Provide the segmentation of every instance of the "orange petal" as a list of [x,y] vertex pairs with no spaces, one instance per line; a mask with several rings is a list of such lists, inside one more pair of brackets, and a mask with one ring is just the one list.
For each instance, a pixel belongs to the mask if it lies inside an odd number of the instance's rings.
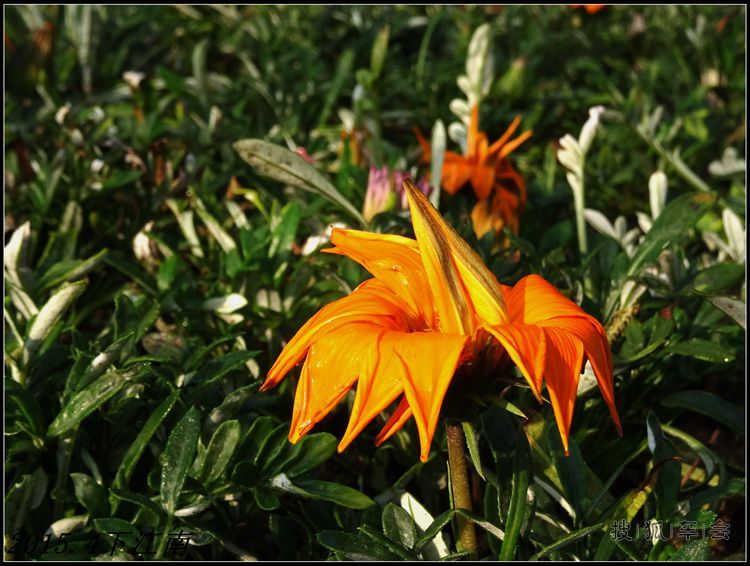
[[431,302],[424,300],[424,291],[428,286],[417,242],[412,239],[399,236],[387,235],[361,231],[334,228],[330,239],[340,252],[362,265],[379,281],[405,302],[412,318],[421,318],[429,323],[434,322],[434,313]]
[[445,151],[441,183],[443,187],[449,194],[453,195],[457,192],[470,180],[475,167],[475,162],[459,154],[449,151]]
[[325,417],[350,389],[368,363],[377,345],[377,338],[383,331],[382,327],[369,323],[351,322],[316,340],[311,347],[301,373],[295,396],[293,415],[289,437],[290,442],[294,443]]
[[492,155],[501,149],[503,145],[507,142],[516,130],[520,124],[521,120],[521,116],[516,116],[510,125],[499,139],[494,142],[490,147],[488,151],[488,154]]
[[404,365],[403,382],[404,392],[415,418],[419,434],[421,447],[420,458],[423,462],[427,460],[443,399],[457,367],[461,354],[470,337],[441,333],[411,333],[403,335],[395,344],[394,352]]
[[478,199],[482,200],[487,199],[492,191],[495,180],[495,171],[494,167],[485,163],[481,163],[473,171],[471,179],[471,184]]
[[538,325],[508,324],[484,328],[490,333],[501,343],[528,383],[537,399],[541,400],[541,390],[545,368],[546,344],[545,333]]
[[400,430],[413,413],[409,405],[407,398],[404,396],[397,407],[375,439],[376,446],[379,446],[394,434]]
[[429,163],[431,160],[431,146],[430,144],[418,128],[413,128],[413,131],[422,149],[422,158],[421,158],[424,163]]
[[383,327],[404,329],[408,329],[408,320],[404,304],[380,282],[374,279],[366,281],[348,296],[333,302],[325,306],[306,322],[284,348],[269,372],[260,390],[266,390],[277,385],[294,366],[302,360],[315,338],[350,323],[364,320],[368,320]]
[[583,358],[583,345],[578,338],[561,329],[547,327],[543,329],[546,336],[547,349],[545,371],[545,378],[551,402],[565,452],[569,454],[568,439],[573,415],[579,377],[581,371]]
[[609,409],[612,418],[620,434],[622,434],[621,424],[614,400],[614,384],[611,354],[604,328],[592,317],[553,318],[540,324],[545,327],[552,327],[567,331],[577,337],[583,344],[584,350],[593,368],[600,391]]
[[427,199],[411,181],[407,180],[404,185],[409,200],[414,228],[428,280],[434,297],[441,331],[462,334],[472,333],[476,326],[475,320],[466,320],[469,315],[489,325],[507,323],[509,318],[497,280],[467,243],[445,221]]
[[368,424],[403,392],[404,368],[400,360],[395,354],[396,344],[412,334],[406,333],[385,331],[378,337],[376,350],[371,351],[372,355],[363,366],[357,386],[356,394],[347,428],[338,446],[338,451],[342,452]]
[[503,159],[522,144],[533,135],[533,132],[530,130],[525,132],[515,139],[509,142],[503,146],[498,155],[498,159]]
[[503,219],[492,210],[491,199],[479,200],[472,210],[471,214],[472,224],[476,238],[481,239],[488,231],[494,231],[497,233],[501,231],[504,224]]
[[505,296],[511,321],[515,323],[538,324],[552,318],[563,316],[577,316],[590,317],[582,309],[569,299],[562,295],[554,286],[538,275],[530,275],[519,280],[509,293]]

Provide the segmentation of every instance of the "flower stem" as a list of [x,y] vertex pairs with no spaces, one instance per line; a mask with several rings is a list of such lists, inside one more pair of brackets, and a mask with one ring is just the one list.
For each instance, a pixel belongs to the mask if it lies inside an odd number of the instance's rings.
[[[461,424],[457,422],[448,422],[446,426],[446,431],[448,450],[448,460],[453,498],[453,508],[472,512],[472,501],[465,454],[464,439]],[[460,550],[472,552],[472,558],[476,559],[477,540],[475,527],[473,523],[461,515],[456,515]]]

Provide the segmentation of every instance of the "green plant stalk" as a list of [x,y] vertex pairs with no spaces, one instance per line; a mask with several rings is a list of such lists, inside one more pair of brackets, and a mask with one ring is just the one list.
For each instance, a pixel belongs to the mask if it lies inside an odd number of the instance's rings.
[[65,486],[69,477],[69,471],[78,430],[78,426],[70,432],[60,439],[59,452],[59,459],[60,458],[56,483],[50,494],[55,501],[53,513],[54,521],[63,517],[65,501],[61,494],[65,491]]
[[156,555],[155,559],[159,560],[163,559],[166,549],[173,523],[173,515],[170,513],[167,518],[167,522],[163,531],[156,551]]
[[[446,431],[448,450],[448,462],[450,473],[450,479],[453,497],[453,508],[472,512],[472,501],[465,452],[464,438],[461,424],[457,422],[447,422]],[[466,518],[456,514],[460,550],[471,552],[472,558],[476,560],[477,542],[476,530],[473,523]]]
[[588,248],[585,223],[584,214],[584,183],[583,176],[579,177],[580,185],[580,191],[573,189],[574,203],[574,208],[576,220],[577,234],[580,254],[582,258],[587,254]]
[[635,128],[640,137],[658,153],[660,157],[667,161],[686,182],[696,189],[702,192],[712,192],[710,187],[681,159],[679,155],[672,151],[667,150],[659,141],[650,135],[645,127],[640,125]]

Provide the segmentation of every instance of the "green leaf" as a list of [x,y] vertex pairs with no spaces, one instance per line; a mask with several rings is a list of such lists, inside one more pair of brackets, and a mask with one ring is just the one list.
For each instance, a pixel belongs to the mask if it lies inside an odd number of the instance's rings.
[[658,478],[654,491],[657,502],[656,520],[668,520],[672,515],[678,499],[680,490],[680,463],[674,459],[678,456],[677,451],[665,437],[658,419],[653,412],[649,412],[646,420],[648,445],[651,452],[655,469],[658,465]]
[[113,538],[119,542],[119,546],[130,548],[136,548],[137,543],[142,537],[141,532],[131,522],[118,518],[110,517],[104,518],[95,518],[93,521],[94,528],[100,533],[108,537]]
[[692,357],[703,361],[715,363],[729,363],[735,359],[734,354],[716,342],[694,338],[671,345],[667,349],[668,352],[679,355]]
[[433,520],[431,524],[426,528],[422,534],[417,540],[413,548],[414,552],[421,553],[424,548],[431,543],[444,527],[450,523],[455,513],[454,509],[449,509],[449,510],[441,514]]
[[328,433],[316,433],[312,434],[308,434],[295,444],[291,446],[287,453],[286,458],[275,468],[279,471],[284,473],[290,478],[296,477],[320,466],[332,456],[336,453],[336,449],[338,442],[335,436]]
[[373,44],[371,55],[370,71],[373,80],[377,80],[380,74],[387,54],[390,28],[387,25],[379,31]]
[[745,421],[743,411],[734,405],[709,392],[696,390],[686,390],[671,395],[661,401],[666,406],[687,409],[707,416],[725,425],[739,434],[745,436]]
[[637,276],[644,267],[654,262],[662,251],[672,244],[683,239],[690,229],[694,228],[699,219],[714,205],[716,198],[712,193],[692,193],[679,196],[666,206],[642,241],[631,260],[627,273],[628,277]]
[[28,390],[20,386],[14,381],[7,379],[5,380],[6,394],[6,411],[13,412],[11,407],[15,404],[20,414],[28,426],[28,431],[37,436],[43,438],[46,432],[46,428],[43,413],[34,395]]
[[554,552],[556,552],[565,547],[592,534],[602,530],[606,525],[606,523],[601,523],[590,526],[574,531],[559,539],[552,544],[544,547],[540,550],[530,557],[529,561],[534,561],[539,560]]
[[400,560],[399,556],[380,545],[374,542],[352,534],[336,531],[322,531],[316,535],[318,542],[323,546],[337,553],[341,554],[346,558],[350,560],[380,560],[391,561]]
[[461,422],[470,456],[475,469],[479,475],[484,480],[486,480],[483,470],[479,453],[479,448],[477,434],[470,422]]
[[710,553],[709,544],[711,539],[707,538],[700,538],[688,542],[679,548],[669,560],[670,561],[682,562],[695,561],[705,562],[709,559]]
[[47,432],[48,436],[58,436],[74,428],[109,399],[121,390],[127,381],[134,374],[111,371],[98,379],[71,398],[50,425]]
[[206,453],[200,475],[198,479],[205,484],[210,484],[219,478],[224,472],[240,440],[241,428],[240,423],[236,420],[231,420],[223,423],[217,428],[212,437],[207,448]]
[[6,533],[20,533],[24,525],[27,514],[41,504],[47,494],[48,478],[41,467],[37,467],[32,473],[23,475],[19,481],[9,487],[5,496]]
[[[119,501],[125,501],[133,504],[154,515],[157,520],[160,520],[164,514],[162,508],[156,503],[144,495],[122,489],[110,488],[109,492],[111,493],[110,503],[114,500]],[[114,506],[113,504],[113,514],[114,512]]]
[[697,293],[707,295],[719,295],[735,288],[742,282],[745,274],[745,265],[730,263],[724,263],[711,266],[699,272],[695,277],[692,283],[691,290]]
[[52,288],[63,283],[81,279],[98,265],[104,258],[109,250],[104,249],[91,257],[83,260],[63,260],[51,266],[37,284],[37,293],[43,293]]
[[298,155],[286,149],[271,143],[257,139],[248,139],[235,142],[234,147],[243,159],[258,170],[262,174],[284,183],[321,195],[345,210],[358,220],[362,226],[366,227],[367,223],[356,208],[319,172]]
[[359,491],[352,488],[335,483],[326,481],[311,479],[298,479],[293,484],[296,492],[309,497],[329,501],[348,508],[355,509],[365,509],[376,503],[367,496]]
[[52,331],[56,324],[60,321],[67,310],[85,290],[87,286],[87,281],[76,281],[78,282],[64,284],[54,292],[35,317],[24,343],[23,362],[28,364]]
[[350,77],[354,61],[354,51],[348,48],[340,57],[335,74],[326,92],[326,96],[322,111],[318,120],[318,129],[325,125],[330,115],[332,109],[341,90],[344,85],[346,80]]
[[410,549],[414,548],[417,538],[417,531],[414,522],[409,514],[402,508],[392,503],[388,503],[384,509],[381,516],[383,532],[388,538],[395,542],[400,543],[406,548]]
[[271,242],[268,251],[268,258],[272,258],[278,255],[285,257],[291,253],[292,244],[294,243],[301,216],[300,206],[295,200],[283,206],[280,217],[276,218],[276,223],[271,232]]
[[569,455],[566,456],[557,430],[551,429],[547,436],[549,451],[561,482],[566,499],[572,504],[577,520],[581,519],[583,513],[588,507],[590,494],[586,484],[586,465],[577,444],[573,438],[569,438]]
[[708,488],[696,494],[689,499],[689,504],[691,509],[698,509],[708,503],[717,502],[728,497],[744,495],[746,488],[745,479],[734,478],[715,487]]
[[278,497],[270,490],[265,487],[261,487],[253,489],[253,495],[258,506],[261,510],[269,512],[279,508],[281,503]]
[[197,371],[195,379],[192,383],[196,383],[195,387],[192,391],[193,397],[199,395],[205,388],[223,377],[229,373],[236,370],[241,367],[249,360],[253,358],[260,352],[257,351],[241,350],[231,352],[207,362]]
[[141,429],[125,455],[117,471],[113,485],[114,488],[123,488],[128,485],[130,479],[140,458],[147,446],[151,438],[164,419],[170,412],[174,406],[180,394],[180,389],[174,391],[165,399],[159,405],[151,414]]
[[531,453],[527,437],[522,427],[519,427],[516,442],[515,454],[509,510],[505,525],[505,532],[502,538],[502,545],[498,560],[513,560],[519,535],[524,522],[526,507],[527,490],[533,478]]
[[173,515],[176,508],[178,498],[183,486],[186,477],[194,458],[200,433],[200,415],[196,407],[191,407],[173,429],[167,442],[165,450],[162,456],[161,491],[162,505],[169,514]]
[[107,490],[88,475],[83,473],[71,473],[70,475],[73,481],[75,494],[76,498],[87,511],[92,518],[105,517],[109,515],[110,511],[110,507],[107,496]]

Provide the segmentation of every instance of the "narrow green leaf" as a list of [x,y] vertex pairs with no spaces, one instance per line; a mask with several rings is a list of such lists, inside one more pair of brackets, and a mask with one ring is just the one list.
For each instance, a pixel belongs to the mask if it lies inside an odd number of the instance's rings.
[[72,397],[66,404],[50,425],[47,432],[47,436],[58,436],[72,429],[117,393],[134,374],[111,371],[98,379]]
[[123,488],[127,486],[130,479],[140,458],[148,444],[151,438],[162,422],[172,409],[176,402],[180,394],[180,389],[173,391],[167,398],[162,401],[149,417],[141,429],[125,455],[117,471],[113,485],[114,488]]
[[677,451],[665,437],[658,419],[653,412],[649,412],[646,419],[648,447],[652,454],[652,460],[655,468],[659,465],[658,476],[654,492],[657,501],[656,520],[666,520],[671,517],[679,497],[680,485],[680,463],[674,459],[678,456]]
[[707,416],[725,425],[739,434],[745,435],[745,421],[743,411],[733,404],[724,400],[712,393],[696,390],[686,390],[671,395],[661,401],[666,406],[687,409]]
[[234,148],[244,160],[254,167],[262,174],[274,179],[323,196],[347,211],[365,227],[367,223],[359,212],[325,177],[298,155],[280,146],[258,139],[246,139],[235,143]]
[[198,479],[205,484],[209,484],[218,479],[224,472],[239,442],[241,433],[241,428],[240,423],[236,420],[231,420],[223,423],[217,428],[212,437],[207,448],[200,475]]
[[155,519],[161,519],[164,514],[162,508],[156,503],[144,495],[126,490],[111,488],[109,491],[111,496],[110,501],[126,501],[135,505],[154,515]]
[[344,85],[345,81],[350,78],[354,60],[354,51],[348,48],[340,57],[335,74],[326,92],[326,96],[323,108],[318,121],[318,128],[322,127],[326,124],[336,100]]
[[449,509],[449,510],[441,514],[432,521],[432,522],[417,540],[413,548],[414,552],[419,553],[428,545],[431,543],[444,527],[450,523],[455,513],[454,509]]
[[486,480],[483,470],[480,457],[479,451],[478,438],[475,430],[470,422],[461,422],[470,456],[475,469],[479,475],[484,480]]
[[532,470],[532,461],[529,443],[522,427],[519,427],[516,443],[511,495],[508,516],[506,520],[504,537],[497,537],[502,539],[502,545],[499,557],[500,560],[512,560],[514,557],[518,539],[524,520],[528,486],[533,479]]
[[594,525],[577,530],[559,539],[554,543],[544,547],[532,556],[530,557],[529,561],[536,561],[571,544],[592,534],[602,530],[608,523],[600,523],[595,525]]
[[352,488],[335,483],[326,481],[311,479],[298,479],[293,484],[296,492],[309,497],[329,501],[348,508],[355,509],[365,509],[376,503],[367,496],[359,491]]
[[379,31],[373,44],[371,55],[371,59],[370,70],[373,80],[377,80],[381,72],[387,53],[390,29],[388,24]]
[[733,353],[718,343],[706,340],[694,338],[671,345],[667,348],[668,352],[679,355],[692,357],[703,361],[715,363],[727,363],[732,361],[736,358]]
[[25,341],[23,356],[24,363],[28,363],[37,352],[56,324],[60,321],[67,310],[86,288],[87,281],[76,281],[78,282],[64,284],[54,292],[35,317]]
[[194,458],[200,433],[200,415],[196,407],[191,407],[173,429],[167,442],[162,458],[161,489],[162,506],[170,515],[174,514],[178,498],[183,486],[186,477]]
[[27,514],[41,503],[47,494],[48,478],[42,468],[38,467],[31,474],[24,474],[18,482],[10,486],[5,496],[6,533],[14,534],[22,531]]

